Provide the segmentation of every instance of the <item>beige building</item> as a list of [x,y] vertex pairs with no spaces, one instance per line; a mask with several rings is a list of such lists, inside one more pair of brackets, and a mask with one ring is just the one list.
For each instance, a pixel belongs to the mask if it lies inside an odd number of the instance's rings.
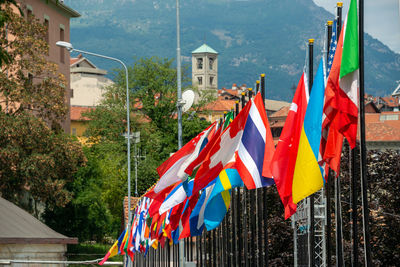
[[[46,40],[49,45],[49,49],[48,60],[57,64],[59,68],[59,72],[65,76],[67,83],[65,90],[66,99],[65,100],[67,107],[70,107],[70,83],[69,85],[70,75],[69,62],[70,57],[68,51],[55,45],[58,40],[70,42],[70,19],[81,16],[78,12],[67,6],[62,1],[50,0],[47,1],[43,0],[17,0],[21,5],[22,7],[26,8],[27,15],[32,14],[46,25],[48,29]],[[70,117],[69,111],[65,119],[62,123],[63,128],[67,133],[70,132]]]
[[71,87],[71,106],[81,106],[92,107],[98,105],[101,99],[104,92],[104,88],[113,84],[111,80],[106,77],[107,71],[98,68],[90,61],[86,58],[80,55],[76,58],[71,58],[70,63],[70,71],[71,75],[70,79]]
[[192,82],[193,86],[197,86],[199,90],[213,90],[217,91],[218,87],[218,52],[217,52],[206,44],[204,44],[192,52]]
[[70,71],[71,75],[70,79],[71,87],[71,105],[70,110],[71,130],[70,134],[77,136],[82,143],[86,143],[86,138],[82,137],[88,126],[89,119],[83,115],[84,113],[92,110],[99,104],[103,97],[104,89],[109,86],[115,83],[106,77],[107,71],[98,68],[89,60],[81,55],[76,58],[70,58]]

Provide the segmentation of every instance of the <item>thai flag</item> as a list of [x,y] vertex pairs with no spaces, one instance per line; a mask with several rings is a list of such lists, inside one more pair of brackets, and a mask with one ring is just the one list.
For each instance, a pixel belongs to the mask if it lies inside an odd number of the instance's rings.
[[[264,162],[270,162],[272,158],[275,149],[271,132],[262,99],[260,94],[257,94],[254,100],[252,100],[251,105],[242,136],[236,155],[236,167],[244,183],[248,189],[253,189],[268,186],[274,184],[269,166],[271,164],[264,164]],[[268,175],[267,177],[263,177],[263,173]],[[268,170],[263,169],[264,165]]]
[[210,182],[218,176],[228,163],[236,161],[236,167],[245,185],[250,189],[269,185],[273,183],[271,171],[268,163],[271,161],[274,151],[274,146],[272,137],[263,103],[262,104],[261,94],[257,94],[254,101],[249,102],[232,122],[213,143],[197,172],[194,181],[193,191],[197,191],[202,189]]

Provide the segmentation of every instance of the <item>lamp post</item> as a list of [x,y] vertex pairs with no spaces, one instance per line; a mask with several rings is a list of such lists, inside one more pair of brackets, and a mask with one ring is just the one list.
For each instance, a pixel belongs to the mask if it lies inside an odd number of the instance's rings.
[[[181,62],[180,39],[180,5],[179,0],[176,0],[176,25],[177,33],[176,31],[177,39],[177,94],[177,98],[178,130],[178,151],[182,146],[182,109],[183,101],[182,103],[181,80]],[[182,238],[179,242],[179,267],[183,267],[185,264],[184,245],[184,241]],[[179,234],[182,232],[183,228],[180,222],[179,225]]]
[[128,228],[128,234],[130,231],[130,226],[129,224],[131,220],[131,175],[130,152],[130,113],[129,98],[128,75],[128,70],[125,64],[121,60],[111,57],[94,53],[76,49],[73,47],[71,43],[63,41],[59,41],[55,44],[60,47],[66,48],[68,52],[73,52],[73,51],[98,57],[111,60],[120,63],[123,67],[125,71],[126,85],[126,95],[127,117],[127,153],[128,175],[128,224],[127,222]]

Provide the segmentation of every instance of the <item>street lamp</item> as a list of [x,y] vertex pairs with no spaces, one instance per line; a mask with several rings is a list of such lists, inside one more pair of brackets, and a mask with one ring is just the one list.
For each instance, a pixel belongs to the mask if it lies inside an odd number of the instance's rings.
[[128,70],[125,64],[121,60],[111,57],[81,50],[75,49],[71,43],[63,41],[56,41],[56,45],[60,47],[65,48],[70,52],[76,51],[77,52],[94,56],[107,59],[118,62],[122,65],[125,71],[126,85],[126,95],[127,117],[127,147],[128,181],[128,234],[130,231],[130,227],[129,223],[131,220],[131,175],[130,152],[130,113],[129,98],[128,75]]

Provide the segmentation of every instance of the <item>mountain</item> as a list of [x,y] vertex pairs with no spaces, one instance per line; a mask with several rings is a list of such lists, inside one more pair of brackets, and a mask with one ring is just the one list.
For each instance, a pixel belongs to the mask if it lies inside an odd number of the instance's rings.
[[[324,25],[327,20],[334,20],[333,15],[310,0],[181,0],[181,51],[183,63],[190,67],[191,52],[205,42],[219,53],[219,87],[230,87],[233,83],[246,84],[251,88],[261,73],[266,73],[267,98],[289,101],[293,93],[291,89],[299,80],[305,60],[307,39],[312,38],[316,39],[314,54],[316,55],[314,71],[321,55],[324,33]],[[175,0],[82,0],[78,1],[66,0],[64,2],[82,14],[81,18],[71,20],[71,41],[76,48],[108,55],[119,58],[128,64],[133,64],[134,58],[154,56],[176,58],[176,17]],[[375,95],[387,95],[396,87],[396,81],[400,79],[400,55],[395,53],[379,41],[365,33],[365,78],[366,92]],[[115,66],[108,62],[90,58],[101,67],[109,70]]]

